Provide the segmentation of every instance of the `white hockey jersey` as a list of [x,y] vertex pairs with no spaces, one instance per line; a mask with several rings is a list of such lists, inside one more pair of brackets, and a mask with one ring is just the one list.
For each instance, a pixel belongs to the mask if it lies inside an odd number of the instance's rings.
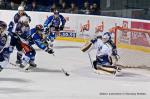
[[97,49],[97,53],[96,56],[106,55],[110,56],[112,52],[112,47],[107,43],[102,43],[104,42],[100,39],[99,38],[95,44],[95,48]]

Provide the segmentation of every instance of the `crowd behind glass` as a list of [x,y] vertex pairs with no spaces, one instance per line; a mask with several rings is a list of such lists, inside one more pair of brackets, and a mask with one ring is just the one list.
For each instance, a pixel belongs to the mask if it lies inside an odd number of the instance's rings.
[[[20,5],[24,6],[26,11],[41,11],[52,12],[56,9],[60,11],[58,12],[65,13],[79,14],[94,15],[100,15],[118,17],[136,18],[139,19],[147,19],[149,20],[150,18],[150,0],[0,0],[0,9],[15,10],[17,10],[18,6]],[[141,1],[142,3],[146,2],[145,3],[144,5],[149,5],[149,6],[144,7],[146,6],[141,5],[140,7]]]

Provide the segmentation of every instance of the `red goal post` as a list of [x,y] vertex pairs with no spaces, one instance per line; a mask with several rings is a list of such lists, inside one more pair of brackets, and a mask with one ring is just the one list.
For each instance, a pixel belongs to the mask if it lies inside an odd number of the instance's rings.
[[113,33],[114,33],[114,43],[117,44],[118,40],[119,37],[117,36],[121,34],[118,33],[121,33],[117,31],[125,32],[136,33],[145,33],[149,35],[150,35],[150,30],[141,29],[135,28],[127,28],[119,26],[117,26],[112,28],[109,30],[109,31]]
[[149,62],[150,58],[150,30],[134,28],[127,28],[119,26],[118,26],[111,28],[109,31],[113,33],[114,33],[114,42],[117,46],[117,47],[121,48],[119,52],[119,54],[121,58],[119,61],[119,65],[120,64],[126,67],[138,67],[142,68],[149,67],[150,61]]

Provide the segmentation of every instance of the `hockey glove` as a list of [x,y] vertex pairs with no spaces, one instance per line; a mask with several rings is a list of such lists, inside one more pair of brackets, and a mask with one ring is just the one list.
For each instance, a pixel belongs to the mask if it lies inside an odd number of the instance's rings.
[[48,33],[49,32],[49,28],[47,27],[45,27],[44,30],[45,33]]
[[9,32],[12,32],[14,25],[15,24],[11,21],[9,24],[8,29]]
[[64,28],[64,26],[62,24],[60,27],[60,30],[63,30]]
[[112,49],[112,54],[113,56],[117,56],[118,54],[117,53],[117,49]]

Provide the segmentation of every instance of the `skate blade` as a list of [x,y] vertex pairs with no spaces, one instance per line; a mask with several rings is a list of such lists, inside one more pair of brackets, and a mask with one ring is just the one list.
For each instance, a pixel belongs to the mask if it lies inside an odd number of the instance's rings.
[[30,71],[36,68],[37,67],[30,66],[25,69],[26,71]]

